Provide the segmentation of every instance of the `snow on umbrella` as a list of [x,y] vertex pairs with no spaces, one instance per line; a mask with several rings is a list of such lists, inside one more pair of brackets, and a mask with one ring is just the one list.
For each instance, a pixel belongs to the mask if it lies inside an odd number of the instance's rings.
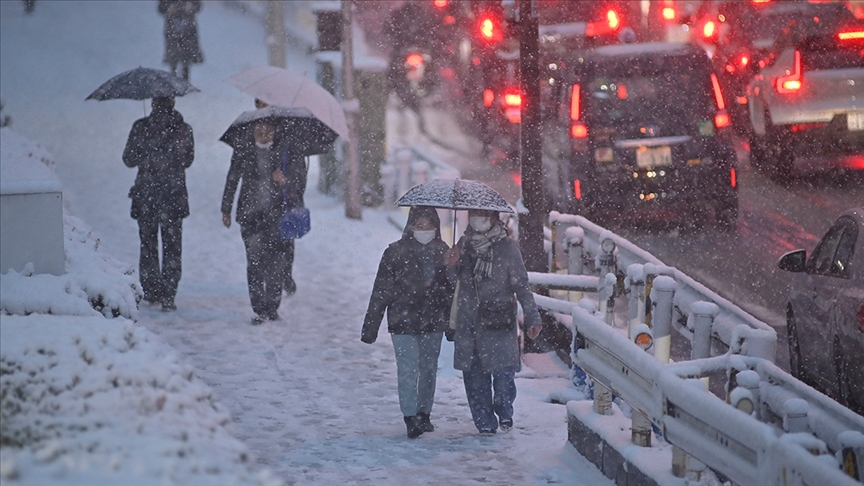
[[139,67],[114,76],[104,83],[86,98],[96,100],[123,99],[142,100],[161,97],[177,97],[200,90],[185,80],[167,71],[156,69]]
[[515,212],[501,195],[489,186],[477,181],[461,179],[437,179],[423,183],[412,188],[396,201],[397,206],[425,206],[458,210],[487,210],[511,213]]
[[287,108],[304,107],[314,114],[318,119],[332,129],[340,136],[347,140],[349,134],[344,111],[338,100],[323,87],[306,77],[289,71],[285,69],[272,66],[261,66],[248,69],[226,80],[230,84],[266,103]]
[[275,143],[281,146],[287,145],[295,152],[305,156],[326,153],[330,149],[337,138],[338,134],[312,114],[308,109],[302,107],[288,108],[277,106],[270,106],[263,108],[244,112],[236,119],[222,136],[220,140],[234,148],[247,143],[252,143],[253,137],[252,132],[257,121],[267,121],[273,124],[276,129]]

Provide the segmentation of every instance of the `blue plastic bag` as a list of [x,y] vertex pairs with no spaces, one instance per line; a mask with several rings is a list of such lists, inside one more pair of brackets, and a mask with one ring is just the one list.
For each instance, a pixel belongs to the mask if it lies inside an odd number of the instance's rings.
[[286,210],[279,222],[280,233],[283,240],[291,240],[299,238],[305,235],[310,231],[311,227],[310,211],[305,207],[294,207]]

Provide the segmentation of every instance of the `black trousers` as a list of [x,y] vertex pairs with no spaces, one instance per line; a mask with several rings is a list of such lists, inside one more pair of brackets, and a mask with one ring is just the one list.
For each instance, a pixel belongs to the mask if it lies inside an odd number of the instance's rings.
[[275,315],[280,305],[285,266],[286,244],[281,238],[277,222],[261,227],[253,227],[245,226],[241,227],[241,234],[246,249],[247,261],[247,282],[253,311],[260,316],[265,317]]
[[[174,221],[147,220],[138,218],[140,245],[139,270],[141,282],[146,299],[154,302],[159,301],[164,304],[174,302],[181,274],[182,258],[182,218]],[[161,232],[161,264],[160,263],[159,238]]]
[[292,275],[293,273],[293,268],[295,249],[295,240],[288,240],[283,242],[285,249],[285,257],[284,278],[283,283],[287,286],[293,279]]

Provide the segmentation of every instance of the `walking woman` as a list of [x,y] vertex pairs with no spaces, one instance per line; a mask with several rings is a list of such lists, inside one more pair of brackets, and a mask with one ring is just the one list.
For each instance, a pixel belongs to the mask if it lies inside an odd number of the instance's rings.
[[409,439],[434,430],[430,417],[436,384],[438,358],[440,351],[443,331],[447,328],[453,292],[452,285],[448,279],[444,256],[449,247],[441,238],[439,217],[435,209],[427,207],[412,207],[401,239],[389,245],[382,256],[362,330],[361,341],[370,344],[375,342],[386,310],[388,330],[391,334],[396,357],[399,400]]
[[499,429],[506,434],[513,426],[513,404],[516,398],[515,373],[521,369],[521,353],[517,328],[517,300],[523,309],[525,327],[530,338],[536,338],[542,328],[542,322],[528,284],[528,277],[517,242],[509,237],[496,212],[490,211],[469,210],[469,226],[458,243],[446,256],[446,265],[456,267],[458,278],[455,315],[454,368],[463,371],[463,380],[474,423],[481,436],[493,436]]

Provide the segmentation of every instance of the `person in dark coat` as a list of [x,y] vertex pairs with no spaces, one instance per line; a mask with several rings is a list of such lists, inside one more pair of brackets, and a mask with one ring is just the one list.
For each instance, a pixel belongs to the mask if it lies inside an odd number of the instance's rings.
[[435,430],[430,418],[436,384],[438,358],[440,351],[443,331],[447,328],[453,289],[443,258],[449,247],[441,238],[439,218],[435,209],[427,207],[412,207],[401,239],[389,245],[381,259],[362,329],[361,341],[370,344],[375,342],[386,310],[388,325],[396,356],[399,400],[409,438],[415,438],[423,433]]
[[[203,56],[199,44],[196,14],[201,10],[201,0],[159,0],[158,10],[165,18],[165,52],[163,61],[168,64],[175,75],[181,76],[188,81],[190,65],[203,62]],[[178,66],[182,67],[182,73],[178,71]]]
[[536,338],[542,328],[542,322],[528,283],[528,278],[518,245],[509,235],[495,212],[469,210],[469,226],[458,243],[446,256],[446,264],[456,268],[457,278],[455,318],[454,357],[454,368],[463,371],[463,380],[474,423],[481,435],[494,435],[499,428],[506,433],[513,427],[513,405],[516,396],[515,373],[521,369],[521,356],[517,327],[517,301],[522,306],[528,337]]
[[[140,242],[139,270],[145,300],[151,303],[161,303],[163,312],[177,309],[174,302],[181,274],[182,232],[182,220],[189,216],[188,192],[186,186],[185,170],[192,164],[194,156],[194,142],[192,128],[185,123],[181,114],[174,109],[174,98],[153,98],[151,115],[134,122],[123,155],[123,161],[129,168],[138,167],[135,183],[128,194],[132,200],[131,217],[138,221]],[[160,232],[162,241],[162,261],[160,267],[159,254],[159,238]]]
[[231,215],[235,194],[240,184],[240,191],[237,203],[236,220],[240,225],[247,256],[247,280],[252,308],[256,315],[252,320],[252,324],[260,324],[265,320],[279,320],[278,309],[281,303],[282,281],[286,246],[280,235],[279,220],[286,208],[286,199],[282,190],[296,180],[298,175],[289,171],[286,175],[281,168],[281,149],[274,142],[276,131],[272,121],[262,120],[255,124],[249,142],[239,144],[235,147],[226,181],[221,205],[223,224],[229,228],[231,224]]

